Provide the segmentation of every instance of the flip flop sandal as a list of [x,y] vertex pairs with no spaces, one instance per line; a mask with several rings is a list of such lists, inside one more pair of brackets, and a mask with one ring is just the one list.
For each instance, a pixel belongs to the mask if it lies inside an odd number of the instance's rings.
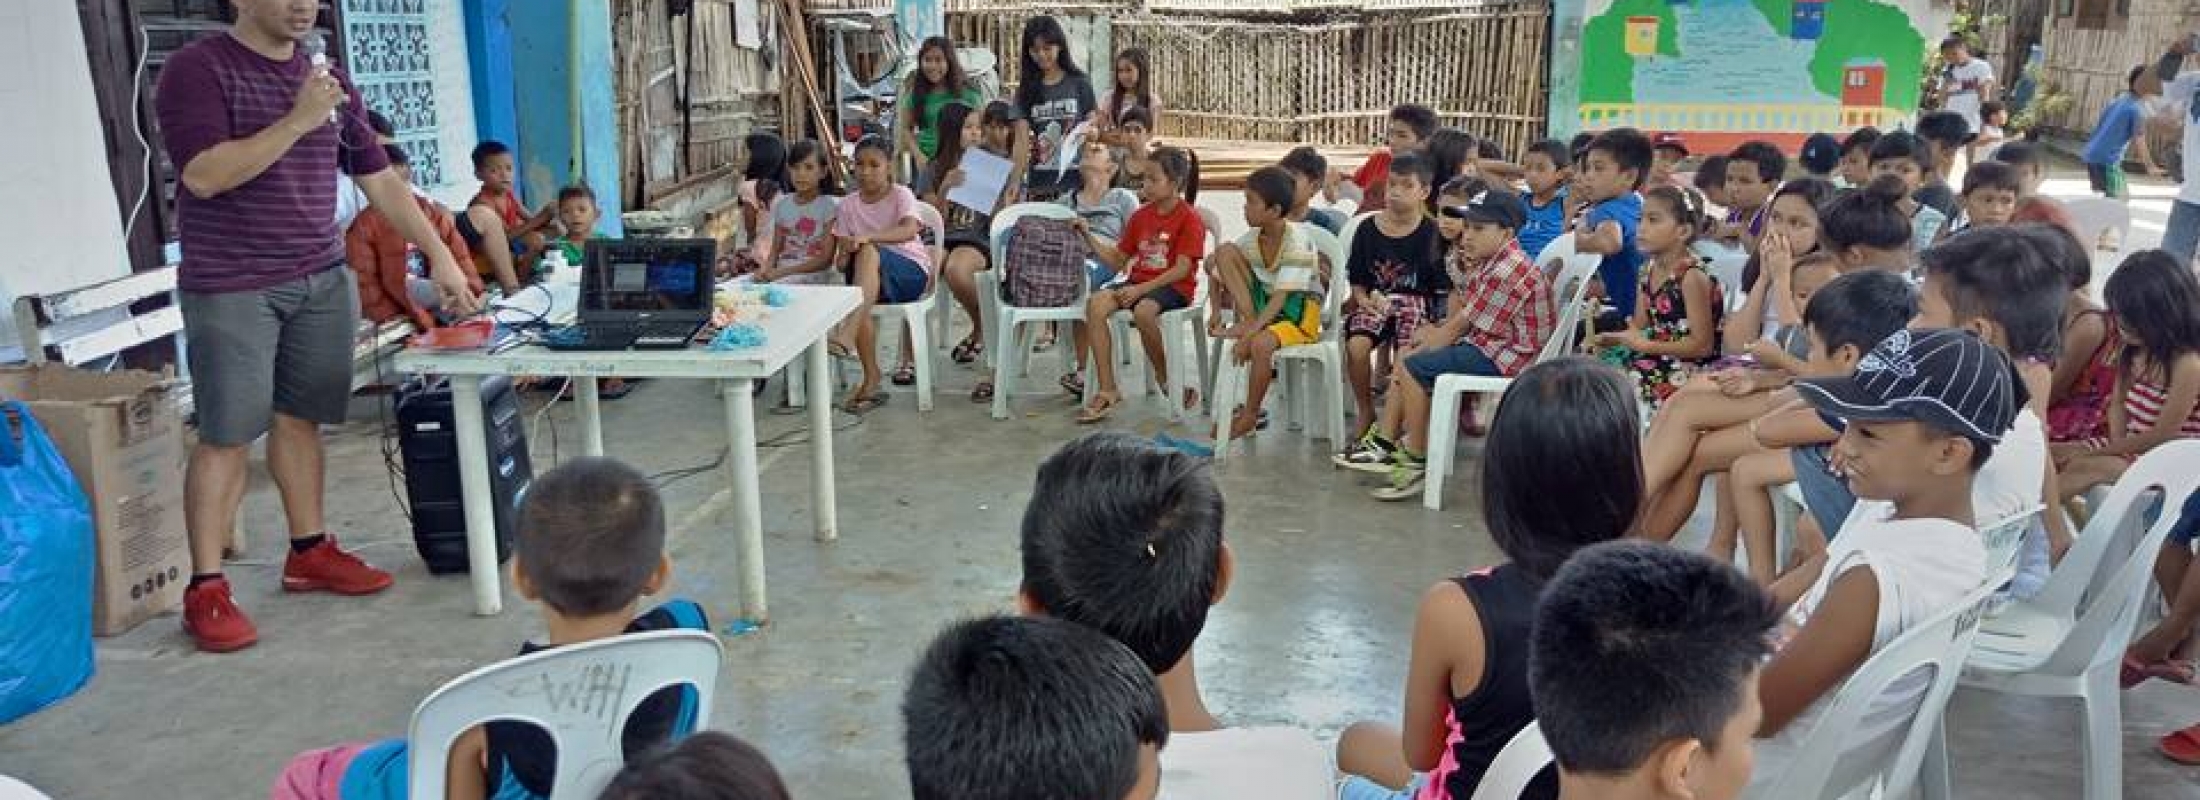
[[914,384],[916,378],[914,366],[902,366],[895,369],[890,376],[890,382],[897,386],[910,386]]
[[1096,399],[1094,404],[1084,407],[1076,418],[1076,423],[1084,425],[1097,424],[1109,418],[1119,403],[1119,399],[1102,396]]
[[2200,723],[2160,737],[2158,741],[2158,752],[2172,761],[2183,765],[2200,766]]
[[843,403],[841,409],[847,413],[857,415],[864,415],[887,404],[888,396],[884,394],[874,394],[861,397],[853,398]]
[[835,341],[828,343],[827,347],[829,354],[832,358],[847,361],[858,360],[856,355],[850,347],[840,342]]
[[1062,375],[1057,384],[1068,393],[1079,400],[1083,399],[1086,387],[1082,377],[1074,372]]
[[971,391],[970,398],[972,402],[981,403],[987,402],[993,399],[996,391],[994,384],[990,382],[979,382]]
[[955,346],[951,351],[951,358],[954,363],[961,364],[973,363],[983,352],[983,344],[975,339],[966,339]]

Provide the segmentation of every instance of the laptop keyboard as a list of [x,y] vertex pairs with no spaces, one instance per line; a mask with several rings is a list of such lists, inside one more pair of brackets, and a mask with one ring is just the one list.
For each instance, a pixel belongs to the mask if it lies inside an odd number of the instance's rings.
[[649,349],[673,349],[686,347],[697,327],[694,323],[668,322],[654,322],[621,324],[597,322],[575,325],[551,332],[543,342],[553,349],[578,350],[622,350],[630,347]]

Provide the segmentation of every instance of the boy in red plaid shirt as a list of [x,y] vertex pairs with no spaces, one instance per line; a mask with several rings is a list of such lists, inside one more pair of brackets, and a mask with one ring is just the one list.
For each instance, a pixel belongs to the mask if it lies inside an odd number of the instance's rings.
[[1438,376],[1450,373],[1509,378],[1532,364],[1555,327],[1556,315],[1549,281],[1521,249],[1516,236],[1527,215],[1519,196],[1503,188],[1487,187],[1467,197],[1441,196],[1440,215],[1465,279],[1454,288],[1445,322],[1421,326],[1402,359],[1404,369],[1394,375],[1381,424],[1336,461],[1344,467],[1389,474],[1390,483],[1372,492],[1378,499],[1393,500],[1419,495],[1424,480],[1429,394]]

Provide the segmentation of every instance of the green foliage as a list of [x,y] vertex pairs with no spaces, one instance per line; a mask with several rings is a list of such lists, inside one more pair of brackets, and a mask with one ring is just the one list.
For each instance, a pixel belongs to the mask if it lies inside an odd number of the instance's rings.
[[1615,0],[1607,12],[1586,21],[1583,32],[1582,52],[1596,54],[1602,59],[1597,65],[1585,65],[1582,76],[1580,100],[1584,103],[1629,103],[1634,101],[1632,59],[1625,55],[1626,19],[1631,16],[1655,16],[1660,20],[1657,53],[1662,56],[1678,56],[1677,20],[1667,0]]
[[1919,100],[1927,48],[1926,41],[1902,8],[1865,0],[1830,0],[1827,5],[1825,27],[1809,66],[1814,88],[1831,97],[1840,98],[1845,66],[1855,58],[1881,58],[1886,64],[1886,106],[1901,109],[1914,108]]

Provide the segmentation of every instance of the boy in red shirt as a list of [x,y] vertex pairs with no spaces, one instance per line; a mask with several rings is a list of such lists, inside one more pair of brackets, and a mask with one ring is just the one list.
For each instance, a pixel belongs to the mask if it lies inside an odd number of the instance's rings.
[[[1167,362],[1159,318],[1163,313],[1187,307],[1196,294],[1198,267],[1208,233],[1195,205],[1199,177],[1197,157],[1185,149],[1164,146],[1152,155],[1152,166],[1140,191],[1142,204],[1129,219],[1119,242],[1111,243],[1094,235],[1080,219],[1072,223],[1085,237],[1097,260],[1111,270],[1128,273],[1128,280],[1117,287],[1094,291],[1087,302],[1086,321],[1092,368],[1097,377],[1097,386],[1077,418],[1083,425],[1105,420],[1121,401],[1116,385],[1109,320],[1118,311],[1130,311],[1157,383],[1168,387]],[[1197,392],[1188,390],[1183,400],[1188,407],[1197,402]]]
[[477,176],[482,182],[482,188],[470,202],[459,222],[458,232],[469,245],[485,277],[493,277],[509,296],[522,286],[521,275],[530,275],[547,247],[543,232],[555,219],[556,206],[549,204],[531,217],[527,216],[517,196],[515,183],[516,165],[510,148],[500,141],[483,141],[471,154]]

